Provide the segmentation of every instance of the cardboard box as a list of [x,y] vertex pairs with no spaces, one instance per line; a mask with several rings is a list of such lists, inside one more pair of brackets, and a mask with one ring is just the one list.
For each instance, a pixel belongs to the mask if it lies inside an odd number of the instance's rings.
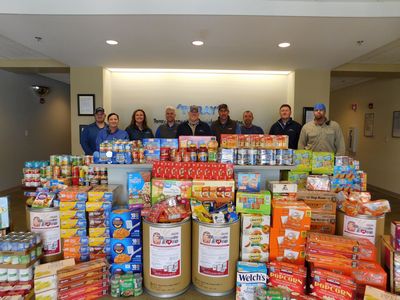
[[179,148],[189,148],[192,144],[196,145],[196,148],[200,148],[198,147],[202,144],[206,144],[207,146],[209,142],[216,139],[215,136],[179,136]]
[[298,191],[305,190],[306,190],[306,180],[309,174],[309,172],[290,171],[289,170],[287,180],[292,183],[296,183],[297,185]]
[[400,251],[400,221],[392,221],[391,226],[391,241],[392,245],[395,250],[396,251]]
[[364,299],[365,300],[400,300],[400,296],[386,292],[382,290],[372,287],[367,285],[365,290]]
[[325,299],[325,298],[343,300],[351,300],[355,299],[356,293],[356,285],[354,281],[351,277],[338,274],[322,269],[314,268],[311,272],[311,280],[312,282],[310,286],[311,295],[319,297]]
[[336,215],[336,201],[333,201],[329,199],[303,199],[304,203],[311,208],[313,214],[329,214]]
[[140,207],[144,206],[149,207],[151,206],[151,184],[150,180],[151,176],[151,171],[145,171],[143,172],[136,172],[128,173],[128,181],[127,185],[128,191],[129,204],[134,204]]
[[270,263],[269,264],[269,281],[268,285],[274,287],[278,287],[295,292],[301,294],[305,294],[306,288],[306,282],[307,270],[304,266],[287,263],[283,262],[275,261]]
[[160,148],[164,148],[177,149],[179,148],[179,143],[178,139],[173,139],[161,138],[160,141]]
[[311,225],[310,230],[311,232],[315,232],[329,234],[335,234],[336,226],[336,216],[335,214],[323,213],[314,213],[312,210]]
[[72,202],[79,201],[84,201],[84,202],[88,200],[88,193],[91,189],[93,187],[87,186],[69,186],[64,190],[60,191],[59,196],[60,201],[74,201]]
[[306,230],[296,230],[288,228],[281,228],[271,227],[270,234],[270,238],[271,248],[276,246],[280,247],[287,246],[298,246],[305,245],[306,242],[307,232]]
[[84,201],[75,201],[65,202],[61,201],[59,207],[61,212],[62,211],[79,210],[84,211],[85,209],[86,202]]
[[161,179],[156,179],[152,178],[152,189],[151,193],[152,205],[167,198],[172,197],[179,196],[186,199],[190,199],[192,195],[192,180],[183,180]]
[[239,147],[239,135],[237,134],[221,134],[221,138],[220,136],[221,142],[220,141],[221,148],[231,149],[234,149]]
[[47,291],[38,293],[35,292],[35,299],[38,300],[57,300],[58,294],[57,289],[52,289]]
[[308,150],[294,150],[294,155],[293,159],[295,167],[294,171],[306,172],[310,172],[311,170],[312,151]]
[[92,190],[88,192],[88,201],[91,202],[113,202],[115,195],[115,194],[120,187],[121,189],[121,185],[100,185],[99,186],[95,186]]
[[297,195],[297,199],[300,200],[328,200],[335,201],[337,200],[336,196],[337,197],[336,193],[332,192],[316,191],[298,191]]
[[271,213],[271,195],[269,191],[263,191],[259,193],[254,193],[236,192],[236,211],[242,213],[252,213],[270,215]]
[[[39,265],[35,267],[34,280],[34,287],[35,293],[42,293],[49,290],[57,289],[57,271],[65,267],[74,266],[75,264],[74,259],[67,259],[63,260]],[[46,294],[41,294],[42,298]],[[36,298],[38,297],[36,294]]]
[[79,237],[87,236],[87,233],[86,228],[77,228],[73,229],[60,229],[61,238],[66,239],[64,238]]
[[61,228],[64,229],[77,229],[79,228],[86,229],[87,225],[87,223],[86,219],[61,219],[60,224]]
[[236,294],[236,299],[254,299],[254,295],[259,291],[264,291],[267,287],[267,278],[268,280],[267,271],[267,266],[263,263],[255,263],[243,262],[239,261],[237,264]]
[[268,187],[270,191],[274,194],[275,193],[297,193],[297,184],[289,182],[290,181],[272,181],[268,182]]
[[329,175],[333,174],[334,164],[334,153],[330,152],[313,152],[312,156],[311,169],[312,173],[315,174],[324,174]]
[[[107,201],[108,202],[87,202],[86,205],[86,211],[89,212],[109,211],[111,211],[112,205],[112,203]],[[90,217],[90,214],[89,215]]]
[[278,201],[274,200],[272,203],[272,215],[273,217],[272,222],[272,226],[278,228],[289,228],[305,230],[309,230],[311,225],[311,210],[304,202],[300,201]]
[[192,191],[192,197],[200,201],[210,201],[215,202],[217,206],[220,206],[227,202],[234,201],[235,188],[235,184],[234,180],[230,180],[222,181],[216,180],[212,181],[208,180],[193,180]]
[[260,173],[245,173],[239,172],[241,173],[237,173],[237,177],[236,181],[237,185],[237,190],[243,192],[260,192],[261,181],[261,177]]
[[269,215],[251,214],[242,213],[241,219],[242,225],[242,234],[248,234],[255,229],[265,233],[269,233],[270,228],[271,218]]

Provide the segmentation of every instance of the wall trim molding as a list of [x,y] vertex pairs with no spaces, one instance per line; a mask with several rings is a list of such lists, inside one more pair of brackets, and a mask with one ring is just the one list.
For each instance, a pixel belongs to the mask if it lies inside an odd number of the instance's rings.
[[3,196],[7,195],[11,193],[16,192],[20,190],[21,190],[21,185],[17,185],[17,186],[12,187],[8,189],[0,191],[0,195]]
[[373,185],[368,184],[368,190],[369,190],[381,193],[394,198],[400,199],[400,194],[384,189]]

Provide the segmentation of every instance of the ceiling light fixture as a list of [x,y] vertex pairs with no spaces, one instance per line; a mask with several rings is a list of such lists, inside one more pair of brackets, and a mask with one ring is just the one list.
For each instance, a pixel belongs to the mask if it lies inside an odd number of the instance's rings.
[[204,44],[204,42],[200,40],[194,40],[196,41],[192,41],[192,45],[197,46],[203,46]]
[[202,69],[158,69],[148,68],[144,69],[138,68],[108,68],[109,71],[119,73],[182,73],[189,74],[187,73],[198,74],[231,74],[254,75],[288,75],[291,71],[268,71],[262,70],[264,71],[244,70],[224,70]]
[[281,43],[280,43],[277,45],[281,48],[286,48],[291,46],[292,45],[288,42],[283,42]]
[[105,42],[109,45],[118,45],[118,41],[112,40],[108,40]]

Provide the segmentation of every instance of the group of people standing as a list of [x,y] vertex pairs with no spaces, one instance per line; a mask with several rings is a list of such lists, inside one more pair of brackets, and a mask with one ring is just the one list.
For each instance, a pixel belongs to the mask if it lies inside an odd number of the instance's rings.
[[[106,116],[104,109],[100,106],[94,111],[95,122],[87,126],[81,134],[81,145],[86,155],[90,155],[99,150],[99,146],[103,141],[116,139],[135,140],[142,140],[146,138],[177,138],[181,136],[216,136],[218,143],[220,143],[221,134],[264,134],[263,128],[253,124],[254,117],[252,112],[248,110],[244,112],[242,125],[237,121],[230,119],[230,112],[227,104],[219,104],[218,109],[218,118],[210,126],[205,122],[200,120],[200,106],[191,105],[188,114],[188,119],[180,124],[176,122],[176,112],[174,107],[170,106],[166,107],[165,112],[166,122],[157,128],[155,136],[147,124],[146,112],[140,108],[133,112],[130,124],[125,130],[119,129],[119,116],[115,113],[110,113],[107,117],[107,123],[105,122]],[[333,152],[338,155],[345,155],[345,149],[344,138],[339,124],[326,118],[326,108],[324,104],[315,104],[314,109],[314,119],[303,126],[291,118],[291,106],[284,103],[279,109],[280,119],[270,127],[269,134],[274,135],[287,135],[289,139],[289,149],[306,149],[316,151],[324,151]]]

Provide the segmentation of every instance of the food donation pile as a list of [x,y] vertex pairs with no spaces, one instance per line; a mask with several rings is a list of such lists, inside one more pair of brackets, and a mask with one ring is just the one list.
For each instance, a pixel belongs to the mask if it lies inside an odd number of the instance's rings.
[[[216,147],[214,137],[183,137],[178,140],[147,139],[140,143],[116,141],[102,145],[98,157],[104,164],[151,162],[151,170],[133,169],[126,174],[127,199],[121,199],[121,185],[101,184],[86,184],[86,180],[70,180],[69,176],[44,176],[37,190],[27,192],[29,207],[36,209],[57,209],[59,214],[63,259],[38,266],[33,273],[35,291],[37,299],[96,299],[108,294],[114,297],[126,297],[139,296],[146,289],[161,287],[163,280],[181,277],[188,271],[197,289],[198,272],[206,285],[198,289],[203,291],[222,280],[227,292],[236,291],[236,299],[363,299],[364,295],[384,293],[388,279],[387,273],[378,262],[378,249],[374,242],[380,238],[377,227],[365,231],[359,223],[349,221],[339,230],[339,218],[382,218],[391,210],[387,200],[374,200],[366,190],[366,173],[360,170],[358,162],[348,157],[336,157],[331,153],[326,153],[287,149],[287,139],[277,136],[222,135],[221,148]],[[291,171],[281,173],[283,181],[266,180],[256,165],[286,165],[294,164]],[[183,224],[192,221],[192,240],[185,240]],[[184,249],[189,249],[195,268],[184,264]],[[234,164],[255,166],[247,171],[235,172]],[[60,163],[56,161],[38,164],[39,169],[56,166]],[[150,226],[149,237],[143,234],[145,225]],[[150,255],[150,265],[144,265],[145,255]],[[237,235],[233,236],[235,223],[240,225]],[[161,286],[149,281],[152,275]],[[236,250],[238,254],[232,263],[231,256]],[[394,234],[393,245],[400,239]],[[204,249],[209,251],[205,260]],[[176,292],[183,293],[187,286]],[[145,274],[150,269],[150,278]],[[163,290],[157,296],[163,296]]]

